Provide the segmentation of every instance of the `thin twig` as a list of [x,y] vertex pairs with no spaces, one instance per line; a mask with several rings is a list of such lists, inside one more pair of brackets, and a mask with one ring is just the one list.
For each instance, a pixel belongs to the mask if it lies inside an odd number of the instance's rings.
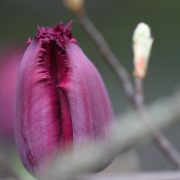
[[180,173],[178,172],[147,172],[143,173],[135,173],[121,174],[123,173],[115,174],[97,175],[92,176],[92,175],[81,176],[77,179],[80,180],[113,180],[111,179],[116,180],[179,180],[180,178]]
[[125,68],[123,67],[115,56],[110,49],[107,43],[101,34],[96,28],[88,17],[85,13],[83,13],[78,15],[78,18],[81,25],[91,38],[98,47],[100,50],[106,61],[110,66],[115,73],[118,79],[122,84],[124,90],[126,94],[134,106],[135,109],[141,114],[144,119],[144,120],[150,129],[152,134],[153,134],[154,138],[158,145],[168,157],[172,160],[179,166],[180,166],[180,156],[179,152],[175,149],[168,139],[160,132],[155,128],[153,127],[152,126],[149,120],[148,114],[146,112],[144,104],[142,94],[143,96],[142,88],[142,84],[140,83],[138,79],[135,83],[139,83],[135,91],[131,82],[128,74]]
[[144,102],[143,85],[143,79],[141,78],[135,77],[135,97],[136,107],[138,111],[141,115],[143,117],[142,119],[146,124],[147,126],[153,134],[155,141],[159,146],[160,148],[164,153],[166,155],[170,158],[170,160],[177,164],[180,168],[180,155],[178,151],[176,149],[171,143],[156,127],[152,125],[150,117],[147,110]]
[[126,70],[121,64],[116,57],[112,52],[110,48],[105,40],[101,34],[96,28],[85,13],[78,15],[78,19],[81,25],[88,34],[93,40],[97,46],[100,50],[101,53],[104,57],[106,61],[110,66],[115,74],[122,85],[126,93],[130,99],[132,101],[133,101],[134,91],[133,86],[130,80],[130,78]]

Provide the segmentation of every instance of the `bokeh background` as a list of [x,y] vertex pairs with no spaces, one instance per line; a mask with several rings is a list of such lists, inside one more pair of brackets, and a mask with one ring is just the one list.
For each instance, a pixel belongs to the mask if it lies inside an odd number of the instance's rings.
[[[112,50],[131,75],[133,70],[132,35],[135,28],[139,22],[146,22],[150,27],[154,38],[154,42],[150,59],[147,76],[144,83],[145,87],[145,98],[148,105],[159,98],[163,98],[170,95],[175,91],[179,89],[180,75],[180,0],[160,0],[156,1],[134,0],[85,0],[85,5],[87,12],[91,19],[98,29],[103,35],[109,44]],[[86,54],[93,62],[97,67],[103,78],[107,87],[112,103],[116,115],[127,112],[132,108],[126,96],[122,90],[110,68],[105,63],[98,50],[92,41],[79,25],[77,20],[72,13],[67,10],[63,5],[60,0],[0,0],[0,50],[10,44],[18,44],[24,48],[28,47],[25,43],[30,36],[32,39],[37,31],[37,25],[42,26],[53,26],[62,20],[66,24],[73,18],[72,30],[73,36],[77,39],[78,43]],[[133,153],[128,152],[127,157],[120,158],[119,169],[125,171],[141,170],[145,171],[156,170],[165,170],[170,163],[166,159],[153,142],[150,142],[133,151]],[[12,143],[1,142],[0,147],[2,152],[4,152],[11,163],[17,161],[17,156],[15,156],[15,149]],[[177,123],[177,126],[166,133],[168,137],[176,147],[180,150],[180,127]],[[133,163],[135,167],[131,167]]]

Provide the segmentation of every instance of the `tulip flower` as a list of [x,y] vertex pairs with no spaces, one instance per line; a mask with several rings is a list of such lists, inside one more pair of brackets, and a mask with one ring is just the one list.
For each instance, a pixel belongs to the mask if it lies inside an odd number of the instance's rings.
[[19,154],[22,161],[27,170],[34,175],[45,172],[50,165],[56,155],[62,154],[66,151],[67,147],[71,147],[71,151],[80,149],[90,140],[106,141],[109,134],[114,124],[114,117],[112,108],[105,86],[101,77],[96,68],[86,56],[78,45],[76,39],[72,38],[70,25],[71,21],[65,28],[62,22],[53,28],[38,27],[39,33],[37,33],[32,41],[28,40],[29,45],[22,59],[18,76],[15,109],[15,132],[16,142]]
[[22,59],[23,54],[23,50],[20,48],[15,47],[11,46],[6,48],[1,51],[0,56],[0,139],[4,141],[14,141],[14,104],[15,98],[16,84],[18,71],[21,59]]

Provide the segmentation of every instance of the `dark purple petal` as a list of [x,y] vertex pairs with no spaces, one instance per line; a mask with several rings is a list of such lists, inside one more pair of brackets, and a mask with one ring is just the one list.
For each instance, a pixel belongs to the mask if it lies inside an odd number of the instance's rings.
[[73,148],[79,148],[89,140],[106,140],[106,136],[110,131],[110,129],[114,123],[114,117],[110,101],[105,87],[101,77],[94,65],[93,65],[78,46],[76,43],[67,41],[66,44],[66,48],[67,60],[69,65],[69,69],[67,77],[64,81],[59,84],[60,89],[64,91],[67,97],[69,103],[72,120],[73,128]]
[[52,160],[54,156],[58,151],[59,144],[60,126],[60,118],[59,104],[57,92],[50,76],[48,72],[50,67],[50,58],[47,58],[47,62],[43,62],[41,57],[46,52],[41,48],[42,44],[41,38],[36,35],[34,39],[26,51],[23,57],[19,72],[17,86],[16,100],[15,125],[15,130],[16,142],[21,159],[26,168],[32,173],[38,173],[43,171]]
[[76,40],[73,38],[69,27],[70,23],[64,28],[63,23],[59,23],[55,28],[38,28],[40,32],[35,37],[26,51],[23,57],[19,72],[17,87],[16,102],[15,124],[16,142],[21,159],[26,168],[33,174],[43,173],[48,167],[56,154],[63,154],[67,149],[76,150],[80,149],[87,141],[92,140],[107,141],[110,131],[114,125],[114,117],[110,101],[105,87],[101,77],[94,65],[87,58],[77,44]]

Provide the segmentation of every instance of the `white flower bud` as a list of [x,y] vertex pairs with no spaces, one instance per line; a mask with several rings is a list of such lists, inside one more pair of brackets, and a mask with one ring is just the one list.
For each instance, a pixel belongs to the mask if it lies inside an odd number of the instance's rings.
[[146,70],[148,65],[148,62],[150,54],[153,41],[153,39],[151,36],[151,31],[148,25],[144,23],[139,23],[134,32],[133,38],[133,42],[134,60],[134,76],[142,78],[144,78],[146,74]]

